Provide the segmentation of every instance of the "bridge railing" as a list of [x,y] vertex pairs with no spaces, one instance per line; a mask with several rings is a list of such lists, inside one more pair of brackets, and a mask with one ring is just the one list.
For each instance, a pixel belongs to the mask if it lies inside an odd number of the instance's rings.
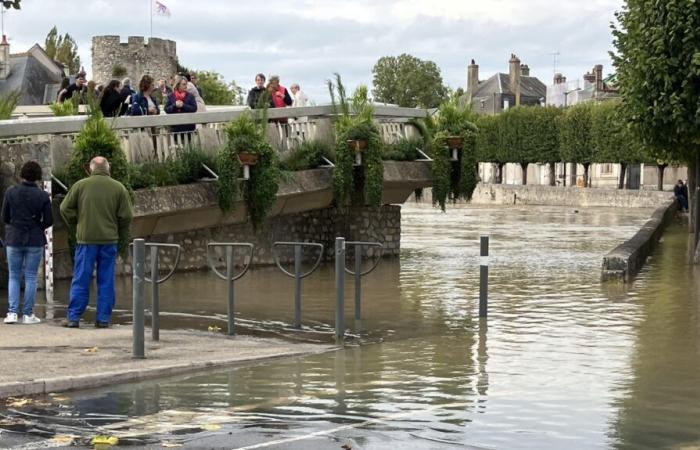
[[[214,107],[210,111],[198,113],[127,117],[106,119],[118,135],[128,160],[136,163],[148,161],[162,161],[169,158],[176,158],[180,150],[189,144],[207,152],[216,152],[226,140],[224,128],[227,123],[250,110],[246,107]],[[285,119],[270,122],[267,135],[270,142],[279,152],[285,152],[308,140],[333,140],[332,120],[334,113],[332,105],[276,109],[268,110],[268,119]],[[63,141],[63,148],[71,148],[74,140],[86,120],[87,116],[71,116],[67,117],[52,117],[30,118],[0,121],[0,143],[18,143]],[[395,142],[399,137],[407,136],[406,124],[410,119],[428,116],[428,110],[379,105],[375,105],[375,114],[383,139],[387,142]],[[178,125],[196,125],[194,133],[172,133],[172,127]]]

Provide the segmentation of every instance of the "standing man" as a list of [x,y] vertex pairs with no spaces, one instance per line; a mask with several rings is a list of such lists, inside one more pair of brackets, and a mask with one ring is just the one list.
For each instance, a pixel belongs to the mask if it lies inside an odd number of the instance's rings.
[[687,187],[682,180],[678,180],[677,184],[674,187],[674,195],[679,204],[679,209],[683,212],[688,212],[688,192]]
[[61,215],[69,229],[76,231],[76,249],[73,276],[70,292],[70,299],[65,327],[78,328],[80,319],[88,304],[93,271],[97,266],[97,309],[95,327],[100,328],[108,328],[115,299],[114,277],[118,247],[127,245],[130,224],[133,216],[131,200],[127,189],[119,182],[110,177],[110,166],[106,158],[98,156],[90,161],[90,176],[77,182],[71,187],[60,208]]
[[266,78],[264,74],[258,73],[255,78],[255,86],[249,92],[247,98],[246,103],[251,109],[255,109],[260,107],[264,108],[266,103],[265,96],[266,91],[265,84]]
[[301,91],[298,83],[294,83],[289,87],[292,93],[293,99],[292,107],[302,107],[308,105],[308,98],[303,91]]
[[86,77],[84,73],[79,73],[76,78],[75,83],[70,84],[59,92],[57,100],[60,103],[72,98],[74,94],[82,96],[85,91],[86,91],[87,87]]

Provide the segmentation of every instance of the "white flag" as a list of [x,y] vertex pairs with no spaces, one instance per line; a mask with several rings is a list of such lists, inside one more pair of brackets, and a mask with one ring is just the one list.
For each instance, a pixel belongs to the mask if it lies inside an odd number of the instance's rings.
[[155,13],[160,16],[169,17],[170,17],[171,13],[169,9],[164,4],[159,1],[156,0],[154,3]]

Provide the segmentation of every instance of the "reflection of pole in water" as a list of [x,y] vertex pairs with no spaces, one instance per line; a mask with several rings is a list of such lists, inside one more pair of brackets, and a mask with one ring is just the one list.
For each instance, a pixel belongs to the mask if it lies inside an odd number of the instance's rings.
[[146,408],[145,391],[143,387],[138,387],[132,391],[132,399],[133,411],[132,416],[142,416],[146,414]]
[[229,371],[227,374],[228,397],[228,403],[230,407],[235,406],[236,390],[236,383],[235,385],[236,380],[234,375],[234,371]]
[[303,394],[303,380],[302,375],[303,373],[302,362],[301,358],[297,358],[295,362],[295,372],[294,383],[295,385],[294,392],[297,397],[301,397]]
[[478,341],[476,355],[477,371],[476,386],[479,396],[478,401],[479,405],[479,409],[485,409],[486,398],[488,390],[488,373],[486,368],[488,359],[487,337],[488,325],[486,319],[480,319],[479,324]]
[[346,372],[345,353],[344,349],[336,350],[335,357],[335,365],[334,369],[335,373],[336,391],[335,400],[336,398],[336,406],[334,409],[334,413],[340,415],[346,414],[347,410],[347,406],[345,400],[345,376]]

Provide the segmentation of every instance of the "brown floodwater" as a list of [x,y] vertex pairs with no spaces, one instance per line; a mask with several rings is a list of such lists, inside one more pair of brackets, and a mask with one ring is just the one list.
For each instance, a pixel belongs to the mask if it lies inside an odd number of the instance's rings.
[[[498,208],[455,206],[444,214],[425,205],[405,205],[402,210],[402,248],[399,260],[385,260],[363,280],[363,320],[359,327],[352,321],[353,282],[348,279],[346,297],[349,340],[344,350],[200,375],[67,394],[62,407],[42,413],[35,419],[44,436],[52,432],[93,436],[103,427],[139,446],[166,441],[191,447],[262,448],[338,448],[346,443],[356,449],[529,448],[533,449],[590,448],[679,448],[700,446],[700,297],[695,270],[684,263],[687,234],[679,223],[669,227],[659,248],[632,286],[599,283],[602,255],[637,231],[652,213],[647,209],[528,207]],[[255,269],[237,284],[236,317],[239,332],[322,342],[333,341],[334,275],[329,265],[303,281],[303,331],[293,330],[293,281],[272,268]],[[207,273],[178,274],[161,288],[162,326],[204,329],[213,324],[225,328],[226,284]],[[485,232],[491,238],[489,319],[478,320],[478,237]],[[122,279],[115,321],[130,322],[130,282]],[[58,285],[55,315],[62,316],[66,285]]]

